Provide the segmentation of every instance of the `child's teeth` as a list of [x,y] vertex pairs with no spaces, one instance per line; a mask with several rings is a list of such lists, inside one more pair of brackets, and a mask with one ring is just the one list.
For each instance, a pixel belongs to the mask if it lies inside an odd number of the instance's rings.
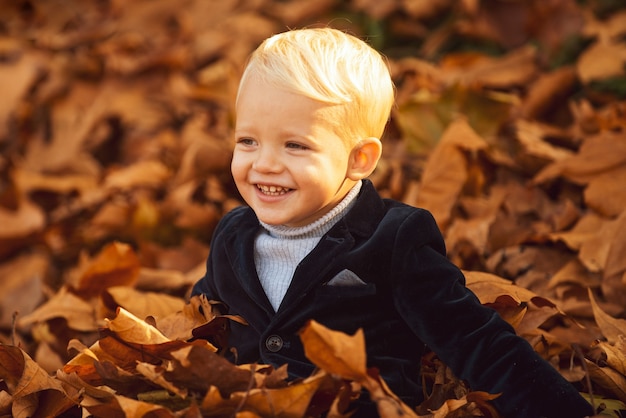
[[259,185],[259,189],[264,193],[271,194],[283,194],[290,190],[283,187],[278,186],[269,186]]

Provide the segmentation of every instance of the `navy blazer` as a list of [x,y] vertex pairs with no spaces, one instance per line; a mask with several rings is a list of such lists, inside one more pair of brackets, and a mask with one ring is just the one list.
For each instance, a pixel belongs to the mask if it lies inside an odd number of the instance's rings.
[[266,363],[277,367],[287,363],[290,376],[309,377],[315,368],[306,358],[297,331],[312,318],[328,328],[351,334],[361,327],[365,335],[368,366],[377,368],[391,390],[410,406],[417,406],[423,399],[420,378],[420,359],[426,346],[433,350],[458,377],[467,381],[472,389],[503,394],[493,403],[505,417],[581,417],[592,414],[592,409],[576,390],[492,309],[482,305],[474,294],[466,288],[463,273],[446,258],[444,240],[431,214],[427,211],[388,199],[381,199],[370,181],[365,180],[354,207],[323,236],[318,244],[298,265],[289,288],[277,312],[273,310],[258,279],[253,258],[254,239],[261,227],[253,211],[244,206],[235,209],[222,218],[213,236],[206,274],[193,288],[192,294],[206,294],[208,298],[224,302],[230,314],[243,316],[249,325],[231,322],[229,345],[237,350],[237,363]]

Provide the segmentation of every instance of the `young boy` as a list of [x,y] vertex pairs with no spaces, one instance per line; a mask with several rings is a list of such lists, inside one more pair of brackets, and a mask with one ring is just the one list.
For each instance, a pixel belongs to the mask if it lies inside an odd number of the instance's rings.
[[228,348],[235,348],[237,363],[288,364],[288,372],[295,377],[309,377],[315,368],[304,355],[297,331],[311,318],[329,328],[351,334],[361,327],[365,332],[368,366],[375,366],[392,391],[413,408],[421,402],[420,359],[426,345],[461,378],[466,380],[472,389],[503,394],[493,402],[506,417],[582,417],[593,413],[591,406],[493,310],[483,306],[465,286],[463,274],[446,258],[443,238],[429,212],[394,201],[380,198],[368,178],[381,156],[381,137],[394,100],[394,91],[388,68],[379,54],[361,40],[334,29],[302,29],[271,36],[252,55],[241,79],[236,108],[235,145],[231,168],[236,185],[248,206],[236,208],[222,219],[214,234],[205,277],[194,286],[193,292],[224,303],[232,314],[243,316],[249,325],[232,322]]

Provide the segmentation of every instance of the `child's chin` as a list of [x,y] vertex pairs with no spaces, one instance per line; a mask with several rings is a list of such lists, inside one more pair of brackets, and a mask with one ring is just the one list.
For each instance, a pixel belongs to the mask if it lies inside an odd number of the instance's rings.
[[287,222],[287,219],[282,218],[273,216],[269,216],[257,213],[257,216],[261,222],[273,226],[277,226],[284,225],[285,222]]

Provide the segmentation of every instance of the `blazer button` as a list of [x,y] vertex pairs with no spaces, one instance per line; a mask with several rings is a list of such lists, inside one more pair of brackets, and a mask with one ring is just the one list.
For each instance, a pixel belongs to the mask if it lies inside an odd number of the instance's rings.
[[283,341],[281,337],[276,335],[272,335],[267,338],[265,344],[267,349],[271,352],[278,352],[283,346]]

